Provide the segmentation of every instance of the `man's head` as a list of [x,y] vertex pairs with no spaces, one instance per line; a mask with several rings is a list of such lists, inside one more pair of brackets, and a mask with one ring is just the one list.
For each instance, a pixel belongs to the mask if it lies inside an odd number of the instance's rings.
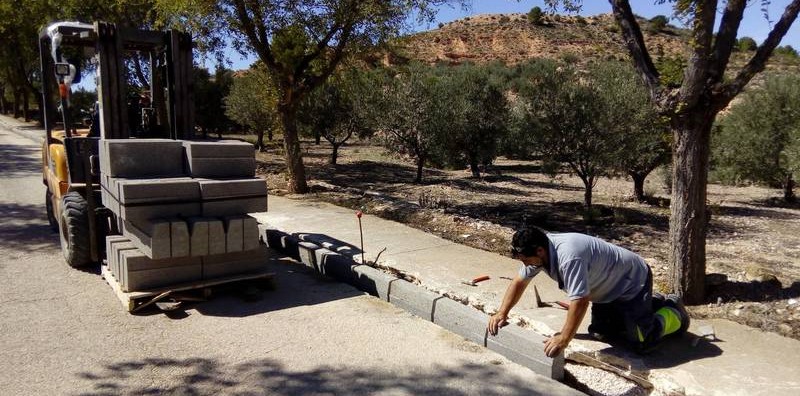
[[512,238],[511,249],[513,258],[521,260],[525,265],[544,266],[548,265],[549,240],[546,234],[542,230],[532,227],[523,229],[517,230]]

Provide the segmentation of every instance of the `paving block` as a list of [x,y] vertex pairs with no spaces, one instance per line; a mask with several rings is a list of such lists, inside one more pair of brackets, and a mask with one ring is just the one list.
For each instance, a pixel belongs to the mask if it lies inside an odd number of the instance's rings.
[[231,178],[254,177],[256,164],[255,158],[251,157],[247,158],[240,157],[238,158],[196,158],[188,161],[188,169],[190,177],[199,178]]
[[110,210],[119,217],[121,217],[120,212],[121,212],[119,203],[113,195],[107,190],[105,186],[101,186],[101,201],[104,207],[108,208]]
[[118,260],[116,258],[116,246],[123,244],[128,244],[132,245],[129,239],[121,235],[108,235],[105,240],[106,246],[106,262],[108,267],[115,279],[119,279],[119,273],[117,267]]
[[128,250],[139,250],[131,241],[127,241],[129,242],[114,245],[113,257],[115,261],[115,270],[117,275],[116,280],[121,281],[123,274],[123,269],[121,253]]
[[210,219],[208,222],[209,237],[208,235],[208,254],[213,255],[218,254],[222,254],[226,252],[226,236],[223,221],[219,219]]
[[243,251],[243,218],[236,216],[223,218],[223,222],[225,229],[226,251],[228,253]]
[[433,322],[438,325],[471,341],[482,346],[486,346],[487,327],[490,316],[474,308],[442,296],[435,301],[433,312]]
[[187,224],[189,233],[190,245],[190,256],[196,257],[209,255],[209,222],[213,219],[193,217],[187,220]]
[[184,220],[178,219],[170,219],[171,256],[173,258],[186,257],[190,256],[191,249],[188,225]]
[[306,266],[319,271],[319,268],[317,264],[316,256],[315,252],[321,248],[313,243],[300,241],[297,245],[300,261]]
[[234,198],[222,199],[202,202],[202,215],[206,217],[220,217],[248,213],[267,212],[267,196],[262,197]]
[[398,278],[384,272],[366,265],[359,265],[352,268],[356,276],[356,286],[361,290],[376,296],[385,301],[389,301],[390,287],[397,283],[402,281]]
[[427,320],[432,320],[432,316],[434,301],[442,296],[438,294],[427,290],[410,282],[403,280],[392,282],[389,292],[389,302],[398,307],[402,308],[408,312]]
[[242,226],[243,230],[242,239],[243,237],[243,251],[246,251],[256,249],[260,247],[259,238],[258,222],[255,218],[246,215],[242,216],[243,224]]
[[204,158],[226,158],[249,157],[254,157],[255,153],[255,148],[252,144],[245,142],[233,140],[207,141],[190,141],[186,140],[181,142],[184,146],[187,159]]
[[334,278],[340,281],[355,285],[357,277],[354,268],[358,266],[352,259],[332,251],[324,248],[321,248],[315,251],[315,256],[318,269],[321,273]]
[[201,216],[201,204],[198,202],[189,202],[187,203],[176,203],[144,205],[120,205],[120,211],[117,215],[124,220],[133,223],[141,227],[156,219],[179,217],[185,218]]
[[116,184],[116,190],[111,190],[112,193],[116,191],[116,196],[119,202],[124,205],[155,203],[167,203],[200,201],[201,196],[200,191],[200,186],[197,181],[187,178],[134,179],[124,179],[115,178],[111,182],[112,186]]
[[184,176],[183,161],[183,147],[180,141],[165,139],[103,139],[99,149],[100,155],[101,173],[115,177],[123,177],[138,178],[156,176]]
[[147,223],[141,229],[140,226],[127,221],[123,221],[123,235],[131,240],[132,243],[148,257],[155,260],[160,259],[171,258],[171,237],[170,222],[166,220],[156,220]]
[[202,275],[202,263],[200,258],[194,258],[190,257],[155,260],[150,259],[139,250],[125,250],[121,254],[123,268],[122,285],[123,292],[138,291],[175,285],[182,283],[200,280]]
[[268,193],[265,179],[255,178],[248,178],[246,179],[216,180],[212,179],[197,179],[200,189],[201,196],[203,200],[209,200],[233,198],[254,197],[266,197]]
[[490,349],[502,355],[516,363],[526,367],[539,374],[558,380],[564,380],[564,359],[563,352],[555,358],[549,358],[544,354],[543,345],[546,338],[532,331],[521,328],[515,325],[509,325],[501,329],[496,336],[488,335],[486,345]]
[[257,249],[242,252],[213,255],[202,257],[203,267],[203,279],[212,279],[227,276],[264,271],[270,255],[267,247],[263,246]]

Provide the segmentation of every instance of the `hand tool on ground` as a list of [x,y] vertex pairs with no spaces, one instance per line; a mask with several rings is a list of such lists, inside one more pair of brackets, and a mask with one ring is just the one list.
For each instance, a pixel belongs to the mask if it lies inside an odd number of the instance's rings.
[[470,280],[466,280],[462,281],[463,284],[471,286],[477,286],[478,283],[487,280],[491,278],[487,275],[483,275],[474,278]]

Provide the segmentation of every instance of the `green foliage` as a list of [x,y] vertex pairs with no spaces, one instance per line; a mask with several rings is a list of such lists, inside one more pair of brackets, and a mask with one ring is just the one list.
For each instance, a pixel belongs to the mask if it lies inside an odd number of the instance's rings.
[[786,187],[787,176],[800,172],[800,158],[797,154],[800,149],[800,77],[793,75],[773,75],[768,77],[763,87],[746,92],[740,102],[731,108],[730,113],[721,119],[714,130],[713,143],[713,160],[716,176],[724,182],[739,183],[747,181],[767,184],[775,187],[782,186]]
[[233,71],[219,67],[215,72],[213,79],[209,71],[203,68],[194,68],[194,92],[195,122],[205,136],[208,132],[217,133],[221,133],[230,129],[231,121],[224,111],[224,98],[229,95],[233,81]]
[[780,46],[776,48],[775,47],[774,53],[780,55],[786,56],[792,58],[798,58],[798,52],[791,45],[787,45],[785,46]]
[[662,31],[668,24],[669,20],[666,16],[662,15],[657,15],[649,20],[647,27],[647,30],[653,33],[657,33]]
[[527,18],[530,23],[534,25],[539,25],[543,24],[543,13],[540,7],[536,6],[535,5],[527,14]]
[[442,156],[446,164],[456,167],[468,164],[474,177],[479,177],[479,164],[491,164],[497,154],[497,146],[506,132],[508,117],[508,104],[504,93],[505,77],[499,65],[490,65],[478,66],[468,64],[445,70],[444,82],[449,96],[448,102],[450,107],[449,127],[439,134],[440,144],[436,146],[442,149],[438,154]]
[[367,100],[372,93],[374,79],[371,74],[355,69],[351,69],[335,75],[324,84],[311,93],[302,103],[298,119],[301,134],[308,136],[314,136],[318,134],[331,144],[333,148],[329,163],[333,164],[337,163],[339,147],[344,144],[354,135],[364,138],[372,134],[371,121],[378,115],[371,113],[374,108]]
[[587,23],[586,19],[579,15],[577,16],[576,17],[576,23],[580,25],[586,25]]
[[263,135],[266,130],[271,141],[272,131],[277,125],[277,94],[272,81],[262,65],[257,64],[256,66],[238,76],[233,78],[229,94],[224,98],[225,114],[233,121],[256,133],[259,137],[256,147],[263,148]]
[[737,40],[736,48],[740,51],[745,52],[755,51],[757,48],[757,43],[753,38],[745,36]]
[[686,59],[676,56],[663,56],[656,59],[655,64],[659,72],[659,79],[661,84],[667,87],[674,88],[680,87],[682,84],[686,67]]

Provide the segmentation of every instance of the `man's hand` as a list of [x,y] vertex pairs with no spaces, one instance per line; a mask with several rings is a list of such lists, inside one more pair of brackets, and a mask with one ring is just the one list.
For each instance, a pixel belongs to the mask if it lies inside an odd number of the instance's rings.
[[557,333],[552,337],[548,338],[545,342],[544,351],[547,356],[552,358],[558,355],[562,351],[566,348],[570,341],[567,337],[563,336],[561,333]]
[[494,315],[491,316],[488,325],[488,329],[489,333],[493,336],[497,334],[500,328],[506,326],[508,323],[507,319],[507,315],[498,312]]

